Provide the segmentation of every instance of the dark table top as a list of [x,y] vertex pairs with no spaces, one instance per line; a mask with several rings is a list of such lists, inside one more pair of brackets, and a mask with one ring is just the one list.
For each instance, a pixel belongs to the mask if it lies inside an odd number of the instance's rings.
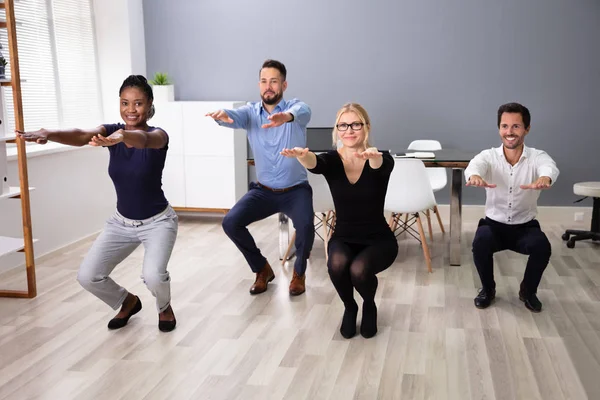
[[390,151],[393,156],[403,158],[406,153],[424,152],[429,153],[433,153],[435,157],[419,158],[424,162],[427,167],[465,168],[473,157],[479,153],[479,151],[475,151],[456,149],[445,149],[433,151],[419,151],[403,149],[394,149]]
[[403,156],[407,153],[423,152],[427,152],[434,153],[435,157],[431,158],[422,158],[422,160],[427,161],[450,162],[469,162],[473,157],[479,153],[479,151],[473,151],[457,149],[445,149],[433,151],[419,151],[403,149],[398,150],[394,149],[389,152],[394,156]]
[[[463,168],[466,168],[470,160],[479,153],[479,151],[475,151],[456,149],[441,149],[443,150],[430,151],[436,155],[432,158],[420,158],[424,163],[428,167]],[[403,149],[394,149],[389,152],[394,156],[403,157],[407,153],[413,153],[418,151]],[[248,159],[248,164],[254,165],[254,159]],[[315,152],[319,152],[318,150],[314,150]]]

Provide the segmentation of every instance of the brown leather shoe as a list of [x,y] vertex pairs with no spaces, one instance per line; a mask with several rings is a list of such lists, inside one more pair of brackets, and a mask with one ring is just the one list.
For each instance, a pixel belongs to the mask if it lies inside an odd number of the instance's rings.
[[251,287],[249,291],[252,295],[263,293],[267,290],[268,283],[272,281],[275,276],[273,271],[271,267],[268,262],[267,262],[263,268],[260,272],[256,273],[256,279],[254,283]]
[[305,274],[301,276],[297,274],[295,270],[294,270],[292,279],[290,283],[289,290],[289,294],[292,296],[296,296],[301,294],[305,292]]

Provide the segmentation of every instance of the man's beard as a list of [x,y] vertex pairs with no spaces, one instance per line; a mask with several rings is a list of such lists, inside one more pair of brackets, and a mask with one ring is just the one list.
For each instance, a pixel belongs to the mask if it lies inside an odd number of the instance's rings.
[[507,141],[505,136],[504,146],[507,148],[512,150],[517,148],[521,146],[523,143],[524,142],[522,136],[521,138],[517,137],[516,138],[513,142]]
[[264,103],[268,105],[274,105],[278,103],[282,98],[283,93],[275,93],[271,98],[267,99],[266,96],[262,95],[261,98]]

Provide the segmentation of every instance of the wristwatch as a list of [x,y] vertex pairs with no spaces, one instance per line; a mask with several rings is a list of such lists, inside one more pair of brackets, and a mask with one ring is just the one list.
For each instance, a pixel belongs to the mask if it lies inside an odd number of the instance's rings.
[[289,123],[294,121],[295,119],[295,118],[294,114],[290,112],[290,113],[292,117],[293,118],[289,121],[287,122]]

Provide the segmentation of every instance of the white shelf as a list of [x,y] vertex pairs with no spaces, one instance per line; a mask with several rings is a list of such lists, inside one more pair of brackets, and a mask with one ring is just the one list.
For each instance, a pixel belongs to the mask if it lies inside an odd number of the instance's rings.
[[[24,249],[24,238],[16,238],[0,236],[0,257],[17,252]],[[38,239],[33,239],[35,243]]]
[[[6,28],[7,22],[6,20],[0,20],[0,26],[3,26],[1,27]],[[23,24],[22,22],[18,22],[18,20],[15,24],[17,25],[15,26],[22,26]],[[3,10],[6,7],[2,7]]]
[[14,134],[9,134],[11,135],[0,136],[0,142],[3,142],[16,139],[16,135]]
[[[21,194],[20,187],[9,187],[9,191],[6,193],[0,194],[0,199],[9,198],[13,198],[17,197]],[[30,187],[29,190],[30,192],[35,189],[34,187]]]
[[[3,86],[8,87],[12,86],[12,81],[11,79],[3,78],[1,79],[0,80],[0,86]],[[23,83],[27,82],[27,80],[21,79],[20,82]]]

